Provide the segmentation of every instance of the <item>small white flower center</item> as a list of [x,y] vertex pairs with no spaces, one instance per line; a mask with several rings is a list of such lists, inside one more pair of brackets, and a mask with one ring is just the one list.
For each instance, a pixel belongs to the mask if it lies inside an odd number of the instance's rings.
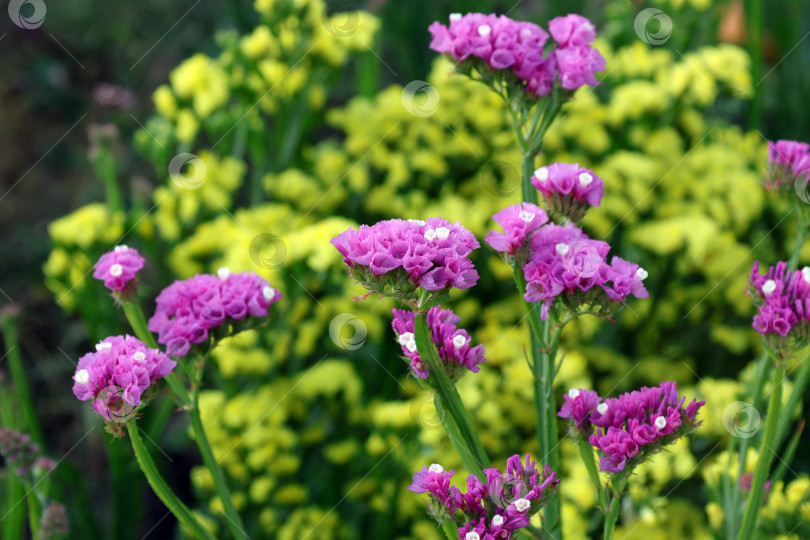
[[663,416],[659,416],[655,421],[654,423],[656,428],[660,430],[665,428],[667,424],[666,420]]
[[433,463],[435,464],[430,465],[429,470],[430,472],[435,474],[439,474],[444,472],[444,467],[439,464]]
[[523,512],[527,510],[531,505],[530,501],[524,498],[520,498],[514,502],[516,508],[519,512]]
[[580,392],[578,389],[572,388],[568,390],[568,396],[573,399],[577,398],[580,394]]
[[127,245],[119,245],[114,247],[114,251],[119,253],[127,250],[130,249]]
[[644,280],[648,277],[648,272],[644,269],[640,267],[636,271],[635,275],[637,278],[643,281]]
[[219,278],[223,281],[227,280],[227,279],[231,273],[228,267],[222,267],[217,270],[217,274]]
[[267,286],[262,289],[262,293],[265,300],[269,302],[273,299],[276,293],[275,289],[271,287]]
[[480,540],[480,535],[477,533],[473,531],[466,533],[465,540]]
[[762,291],[764,295],[769,295],[774,292],[776,288],[776,284],[774,280],[769,279],[764,283],[762,287]]
[[567,244],[563,243],[558,243],[555,247],[556,252],[560,255],[564,257],[569,251],[571,247]]
[[424,236],[428,241],[429,242],[433,242],[437,235],[436,230],[432,229],[429,229],[425,231]]
[[95,345],[96,351],[101,351],[106,349],[110,349],[112,346],[112,344],[107,342],[103,342]]
[[810,284],[810,267],[806,266],[804,267],[803,267],[801,271],[803,276],[804,281],[809,284]]
[[492,526],[497,527],[502,525],[504,521],[504,518],[500,515],[497,515],[497,514],[493,517],[492,522]]
[[608,405],[605,403],[601,403],[597,405],[596,409],[599,414],[605,414],[608,410]]
[[116,264],[111,265],[110,269],[109,267],[109,272],[111,276],[117,277],[121,276],[123,272],[123,268],[122,265],[116,263]]
[[482,25],[478,27],[478,34],[483,37],[488,36],[491,32],[491,27],[488,25]]
[[520,219],[527,223],[529,223],[534,219],[535,215],[535,214],[530,212],[524,211],[520,211],[518,215]]
[[83,369],[82,369],[75,373],[75,381],[80,384],[87,384],[89,381],[89,374],[87,370]]
[[420,226],[425,226],[426,224],[427,223],[423,220],[411,219],[406,220],[411,223],[414,223]]
[[448,228],[442,227],[440,227],[435,230],[436,236],[440,241],[446,240],[449,237],[450,231]]
[[415,336],[413,333],[407,332],[402,334],[398,336],[398,341],[400,345],[404,345],[408,342],[413,341],[415,340]]
[[138,351],[133,354],[133,359],[140,362],[141,361],[145,360],[145,355],[142,351]]
[[593,177],[591,174],[587,173],[581,173],[579,176],[579,182],[583,187],[587,187],[593,181]]
[[461,20],[462,16],[460,13],[451,13],[449,17],[450,21],[454,22],[457,21]]
[[542,183],[548,179],[548,170],[546,167],[542,167],[537,169],[534,171],[534,176],[539,179]]
[[467,340],[466,339],[463,335],[458,335],[453,338],[453,344],[457,350],[458,349],[459,349],[465,345]]

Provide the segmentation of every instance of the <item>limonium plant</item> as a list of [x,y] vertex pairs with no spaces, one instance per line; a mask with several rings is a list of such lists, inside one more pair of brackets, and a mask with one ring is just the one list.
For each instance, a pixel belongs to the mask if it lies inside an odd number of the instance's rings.
[[73,392],[79,400],[91,402],[92,407],[104,420],[107,431],[117,436],[129,435],[138,463],[156,494],[194,537],[213,539],[211,534],[177,496],[163,479],[142,440],[137,422],[140,412],[156,394],[161,381],[166,381],[170,393],[181,409],[187,412],[195,440],[224,508],[233,538],[246,539],[247,535],[235,507],[222,471],[213,453],[200,418],[199,397],[208,356],[220,339],[264,323],[271,307],[282,295],[263,278],[251,272],[233,273],[227,268],[220,268],[216,274],[201,274],[169,285],[157,296],[155,312],[148,323],[137,301],[137,274],[147,262],[136,249],[122,245],[101,256],[94,268],[94,277],[102,282],[122,308],[137,338],[129,335],[107,337],[95,346],[96,350],[81,357],[73,377]]

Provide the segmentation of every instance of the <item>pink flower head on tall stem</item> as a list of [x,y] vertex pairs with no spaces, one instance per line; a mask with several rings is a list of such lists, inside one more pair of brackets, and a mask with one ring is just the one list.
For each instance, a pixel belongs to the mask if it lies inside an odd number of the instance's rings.
[[555,163],[548,166],[540,167],[534,173],[531,182],[541,194],[545,203],[556,215],[566,218],[575,223],[581,220],[589,207],[599,206],[604,194],[604,185],[602,180],[591,170],[581,167],[577,164],[561,163]]
[[137,272],[143,268],[145,260],[136,249],[123,245],[118,245],[111,251],[101,256],[94,266],[93,277],[102,281],[109,290],[121,300],[129,298],[134,292],[137,282]]

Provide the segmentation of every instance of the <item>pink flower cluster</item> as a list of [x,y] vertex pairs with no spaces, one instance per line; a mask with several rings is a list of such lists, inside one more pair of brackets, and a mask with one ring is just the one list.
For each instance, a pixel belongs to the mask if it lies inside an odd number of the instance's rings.
[[763,275],[759,275],[759,262],[754,262],[750,281],[749,292],[758,308],[758,312],[753,319],[753,327],[764,336],[778,349],[785,349],[791,339],[798,345],[806,344],[810,336],[810,267],[805,267],[801,270],[789,271],[785,262],[779,262]]
[[148,321],[148,329],[159,334],[158,342],[165,345],[168,354],[175,356],[185,356],[193,344],[200,344],[209,339],[211,330],[220,327],[225,327],[229,323],[245,320],[248,316],[267,317],[269,306],[281,299],[281,293],[270,286],[267,281],[253,272],[232,273],[226,268],[219,268],[217,275],[200,274],[186,280],[176,281],[162,291],[156,299],[157,306],[155,314]]
[[548,222],[548,218],[545,211],[536,205],[524,202],[509,206],[493,215],[493,220],[502,226],[504,232],[490,231],[484,240],[495,250],[515,257],[521,257],[528,247],[527,240],[536,229]]
[[105,286],[115,293],[127,296],[131,293],[136,283],[136,273],[143,268],[145,260],[136,249],[123,245],[118,245],[112,251],[102,255],[94,266],[93,277],[103,281]]
[[793,188],[795,180],[803,173],[805,185],[810,179],[810,145],[801,142],[785,140],[774,141],[768,141],[768,170],[765,185],[766,189],[772,189]]
[[0,426],[0,456],[2,456],[8,468],[12,468],[18,476],[26,476],[32,469],[39,456],[40,452],[39,446],[31,441],[30,435],[13,430],[4,426]]
[[135,407],[140,406],[143,393],[153,384],[170,373],[177,363],[157,349],[151,349],[134,337],[126,335],[108,337],[96,345],[96,352],[89,353],[80,358],[74,376],[73,394],[81,401],[93,400],[93,407],[107,422],[124,422],[128,420]]
[[[580,437],[587,437],[589,442],[600,451],[600,470],[617,473],[633,467],[664,446],[673,442],[699,425],[695,415],[705,402],[693,400],[684,408],[685,398],[679,396],[675,382],[663,382],[657,387],[646,387],[603,401],[593,390],[573,389],[565,396],[565,403],[557,415],[571,420],[573,431]],[[593,434],[593,426],[599,427]]]
[[[483,345],[472,346],[470,337],[465,329],[457,329],[456,324],[461,320],[449,309],[442,309],[437,305],[429,310],[427,316],[428,326],[431,330],[431,339],[437,348],[440,359],[444,362],[450,376],[454,380],[459,377],[465,368],[472,372],[476,373],[481,369],[477,366],[485,361],[485,351]],[[392,326],[405,356],[410,362],[411,371],[417,378],[428,379],[429,372],[423,364],[416,346],[414,331],[415,321],[415,312],[394,309]]]
[[545,202],[551,210],[560,216],[565,217],[574,222],[580,221],[588,209],[593,206],[599,206],[604,194],[604,183],[593,171],[581,167],[577,164],[561,163],[555,163],[551,165],[539,168],[535,171],[531,182],[541,193]]
[[559,481],[548,465],[540,473],[527,453],[524,464],[518,454],[508,459],[506,475],[494,468],[483,470],[486,482],[482,483],[476,475],[470,475],[467,480],[467,492],[463,493],[449,483],[455,471],[445,471],[441,465],[434,464],[414,474],[412,485],[407,488],[416,493],[429,493],[429,515],[440,521],[447,519],[454,520],[458,511],[464,514],[464,524],[457,530],[462,540],[482,540],[511,539],[514,532],[529,525],[531,517],[539,511],[557,489]]
[[352,276],[371,291],[386,295],[391,287],[404,298],[410,298],[417,286],[432,291],[442,291],[453,287],[464,289],[474,286],[479,276],[468,256],[472,251],[480,246],[473,234],[458,223],[453,224],[442,218],[430,218],[426,221],[393,219],[379,222],[371,226],[363,225],[357,230],[349,229],[330,241],[342,254]]
[[530,260],[522,267],[528,284],[524,296],[527,302],[543,302],[542,317],[546,318],[550,305],[559,296],[571,310],[576,310],[583,304],[608,308],[613,303],[623,302],[630,293],[637,298],[646,298],[648,294],[643,284],[648,272],[637,265],[614,256],[610,265],[607,264],[607,254],[610,248],[607,243],[590,239],[581,229],[574,225],[563,226],[548,224],[538,229],[532,236]]
[[598,85],[593,73],[604,70],[606,61],[597,50],[590,46],[596,36],[594,26],[586,19],[578,15],[554,18],[549,24],[552,36],[559,46],[548,54],[544,54],[544,48],[548,39],[548,33],[539,26],[532,23],[515,21],[503,15],[472,13],[463,15],[456,13],[450,15],[449,27],[436,21],[428,27],[432,37],[430,48],[440,53],[449,54],[456,62],[468,62],[473,58],[483,61],[483,65],[496,72],[510,70],[532,96],[544,96],[550,94],[556,79],[565,90],[573,90],[586,84]]

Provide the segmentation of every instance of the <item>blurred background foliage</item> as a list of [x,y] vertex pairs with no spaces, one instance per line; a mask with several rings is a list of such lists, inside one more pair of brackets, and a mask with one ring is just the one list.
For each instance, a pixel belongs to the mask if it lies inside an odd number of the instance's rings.
[[[669,378],[708,400],[698,436],[645,465],[634,480],[618,538],[710,538],[722,529],[722,512],[712,499],[729,434],[720,419],[727,404],[744,397],[760,347],[744,288],[752,261],[786,259],[795,229],[789,202],[761,189],[768,138],[808,139],[808,5],[794,0],[769,3],[704,1],[517,3],[480,0],[469,2],[332,2],[293,0],[119,4],[75,0],[69,4],[48,3],[46,24],[32,31],[1,22],[0,54],[6,67],[0,81],[2,177],[0,267],[6,358],[0,365],[2,422],[29,432],[60,463],[52,482],[55,496],[67,503],[75,538],[163,538],[182,533],[143,482],[125,441],[109,439],[95,415],[71,396],[68,383],[76,359],[104,336],[126,332],[124,319],[88,271],[98,256],[120,242],[138,247],[150,259],[140,281],[144,309],[170,281],[223,267],[259,272],[285,294],[267,328],[228,339],[216,349],[202,402],[205,425],[253,538],[441,538],[418,497],[404,490],[414,470],[433,461],[462,469],[432,410],[432,400],[409,377],[390,333],[391,301],[351,300],[364,291],[349,281],[329,240],[350,226],[394,217],[458,219],[482,239],[495,211],[519,200],[520,154],[501,101],[485,87],[448,74],[452,66],[429,51],[427,25],[453,11],[496,11],[540,23],[570,11],[589,16],[599,28],[599,47],[609,62],[600,87],[578,91],[549,132],[538,164],[574,160],[595,170],[606,182],[606,197],[582,224],[592,236],[611,242],[612,251],[649,269],[650,299],[631,303],[614,324],[585,318],[566,330],[559,393],[571,386],[593,387],[606,396]],[[462,379],[461,392],[490,453],[498,462],[515,453],[536,452],[521,306],[506,266],[485,246],[473,255],[483,280],[451,305],[488,354],[482,373]],[[220,502],[168,399],[160,398],[144,413],[154,455],[174,486],[218,535],[228,535]],[[775,486],[764,515],[767,534],[806,537],[810,524],[806,440],[783,483]],[[588,538],[597,519],[586,472],[565,442],[562,493],[566,538]],[[672,32],[660,46],[647,44],[632,25],[639,10],[653,5],[672,19]],[[5,475],[4,533],[24,529],[14,479]],[[170,165],[179,152],[199,156],[193,168]],[[433,88],[409,98],[402,88],[414,80]]]

